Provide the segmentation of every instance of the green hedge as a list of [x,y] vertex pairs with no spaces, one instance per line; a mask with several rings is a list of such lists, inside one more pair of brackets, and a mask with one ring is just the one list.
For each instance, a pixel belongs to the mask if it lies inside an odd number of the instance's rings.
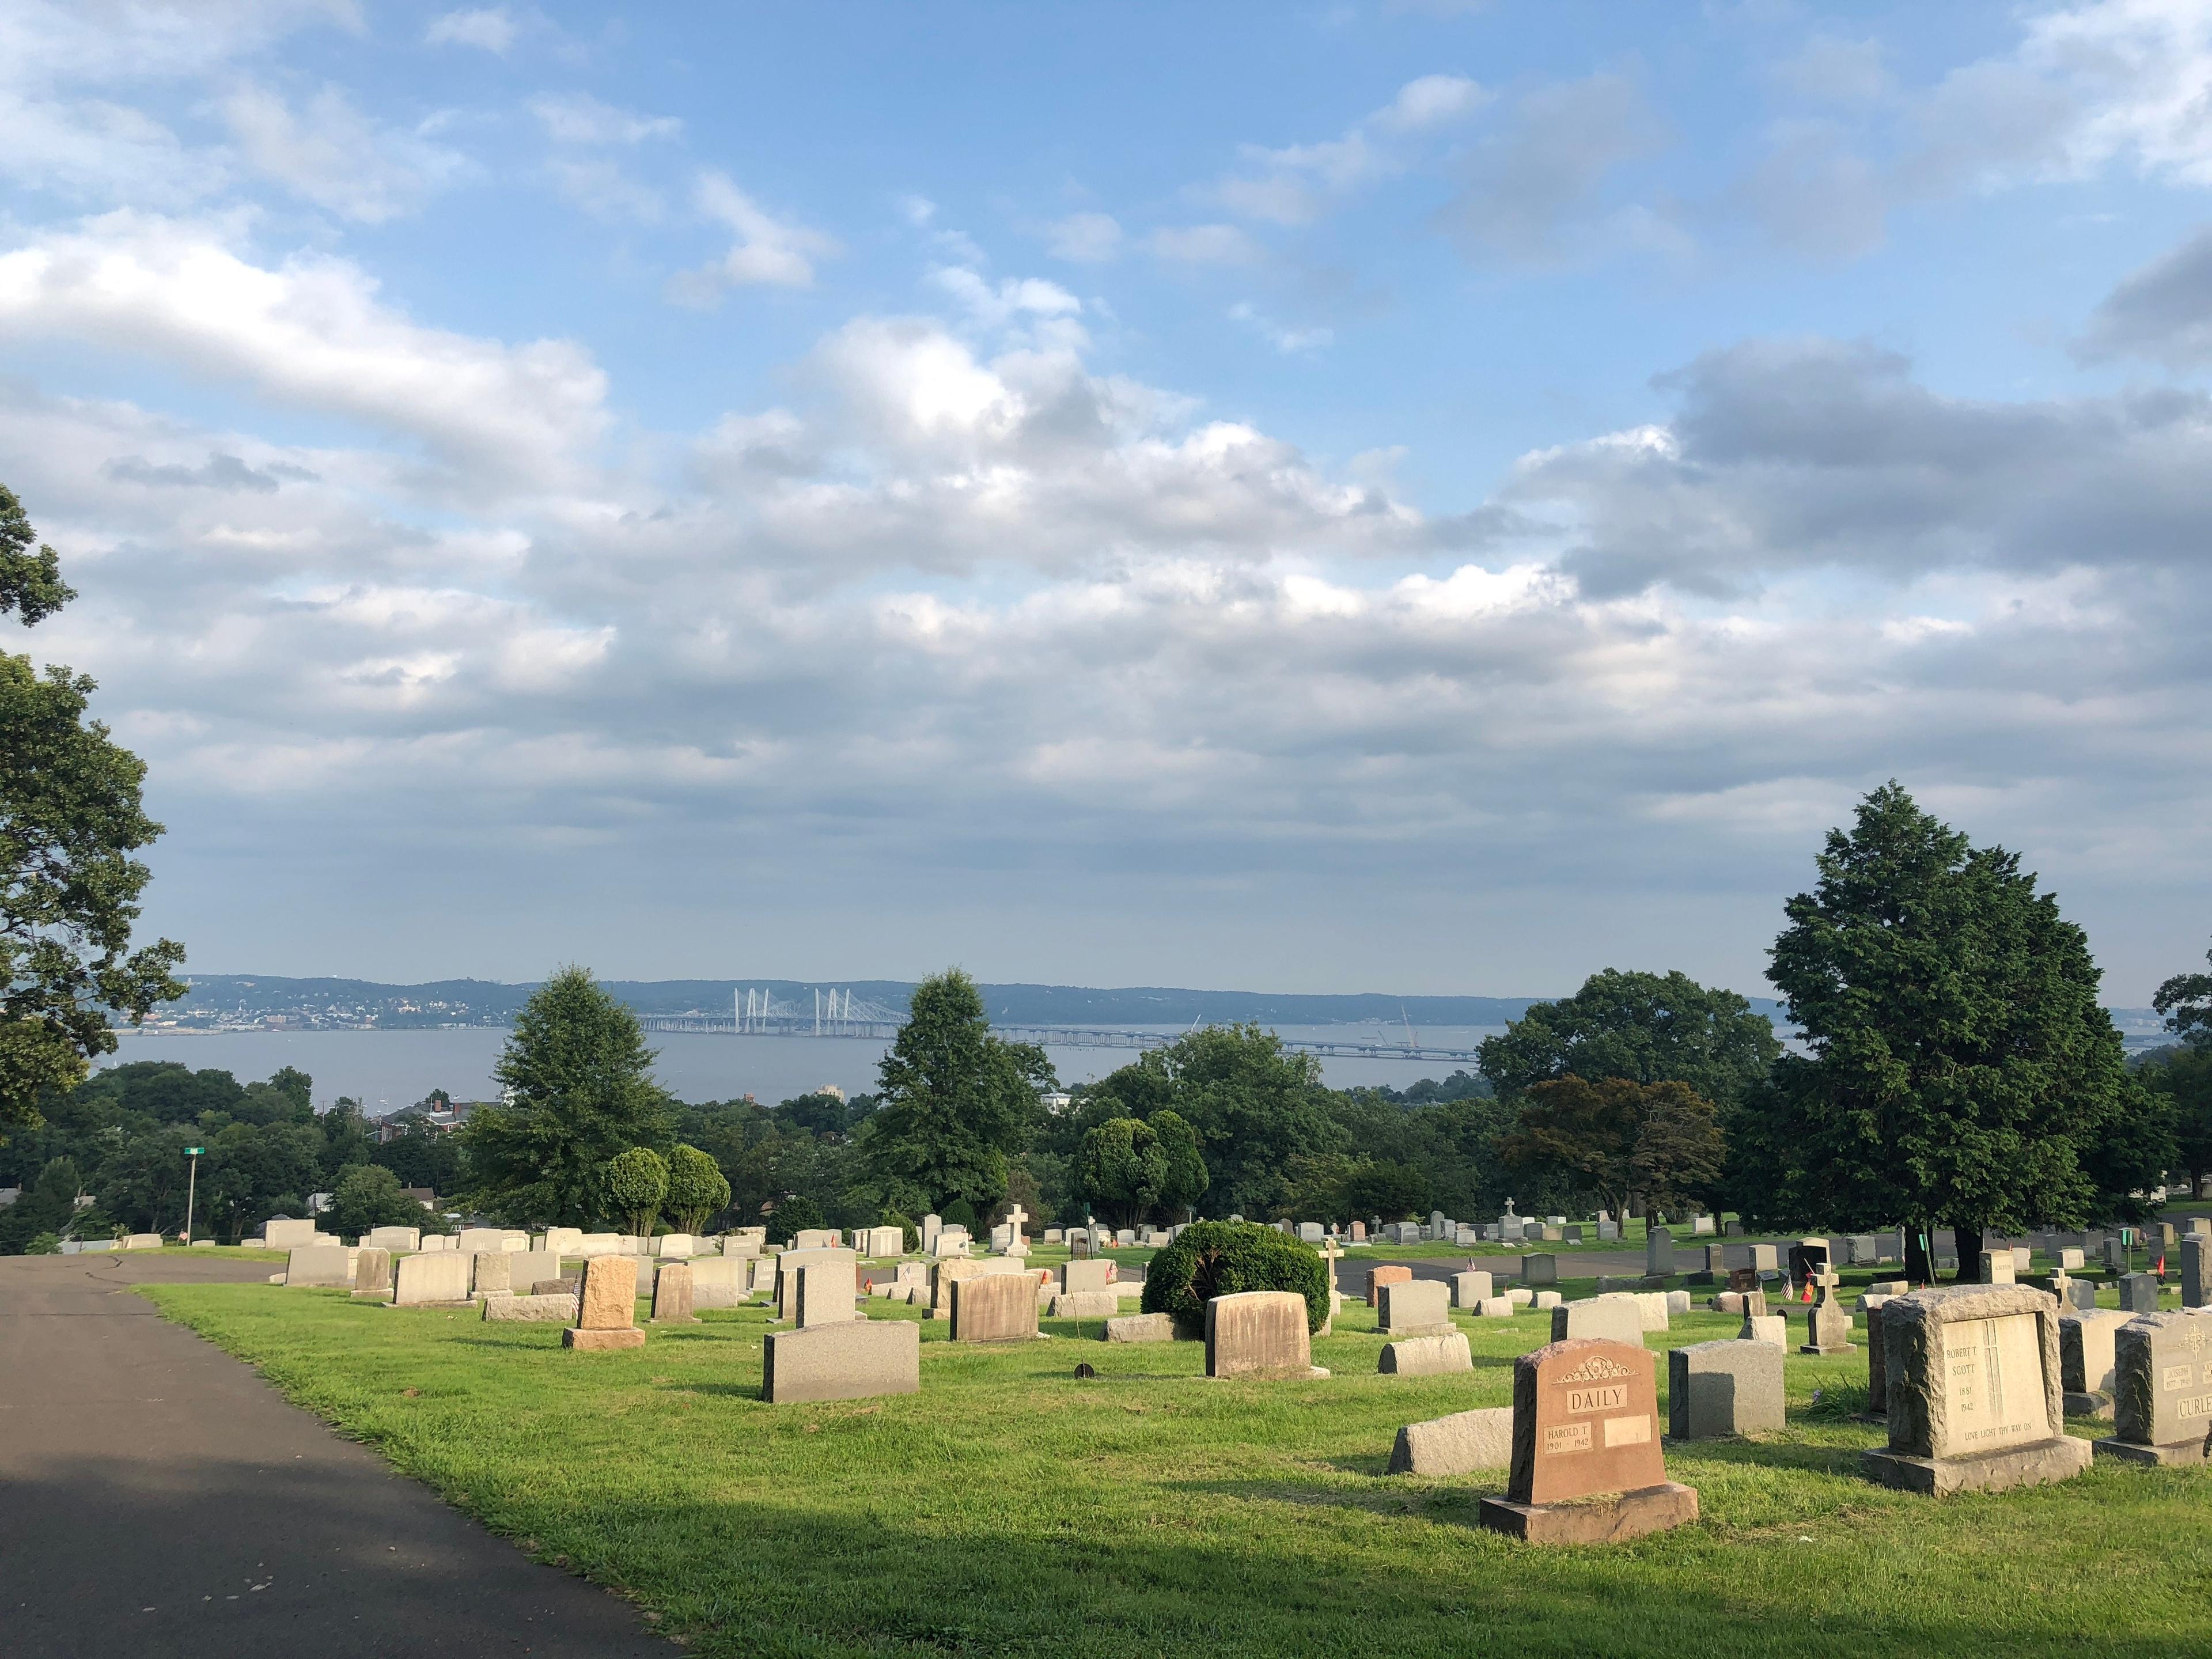
[[1141,1306],[1146,1313],[1167,1313],[1186,1335],[1203,1335],[1206,1303],[1213,1297],[1252,1291],[1291,1291],[1304,1296],[1308,1304],[1310,1330],[1317,1330],[1329,1313],[1328,1269],[1316,1251],[1275,1229],[1249,1223],[1201,1222],[1191,1225],[1150,1261]]

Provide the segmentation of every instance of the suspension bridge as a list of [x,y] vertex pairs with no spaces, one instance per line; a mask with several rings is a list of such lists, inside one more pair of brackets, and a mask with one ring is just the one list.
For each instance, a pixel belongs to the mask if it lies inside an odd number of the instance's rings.
[[[741,989],[734,993],[730,1013],[694,1012],[641,1015],[645,1029],[658,1032],[890,1041],[907,1018],[906,1010],[856,996],[849,990],[815,988],[810,1003],[781,1000],[764,989]],[[1409,1024],[1403,1042],[1383,1041],[1379,1028],[1365,1028],[1358,1036],[1280,1039],[1285,1050],[1325,1057],[1445,1062],[1470,1066],[1480,1059],[1476,1048],[1424,1045]],[[1176,1030],[994,1024],[994,1035],[1049,1048],[1146,1050],[1166,1046],[1187,1032]]]

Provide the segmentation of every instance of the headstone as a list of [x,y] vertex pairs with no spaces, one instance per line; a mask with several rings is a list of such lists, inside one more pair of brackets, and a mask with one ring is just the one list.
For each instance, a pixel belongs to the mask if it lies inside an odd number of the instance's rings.
[[1484,1300],[1476,1305],[1474,1312],[1478,1318],[1510,1318],[1516,1311],[1516,1304],[1509,1297],[1497,1297]]
[[1642,1310],[1630,1298],[1599,1297],[1564,1303],[1552,1310],[1552,1341],[1597,1339],[1641,1347],[1644,1335]]
[[2065,1410],[2070,1415],[2107,1417],[2113,1415],[2117,1333],[2132,1316],[2123,1310],[2100,1310],[2062,1313],[2059,1322],[2061,1370]]
[[1816,1301],[1807,1310],[1807,1340],[1800,1352],[1828,1355],[1850,1352],[1851,1316],[1837,1297],[1838,1276],[1831,1267],[1820,1270],[1815,1279]]
[[1980,1261],[1981,1279],[1983,1283],[1993,1285],[2009,1285],[2016,1281],[2015,1261],[2009,1249],[1981,1251]]
[[1093,1260],[1083,1261],[1069,1261],[1060,1268],[1060,1291],[1069,1293],[1106,1291],[1113,1282],[1116,1264],[1109,1261]]
[[573,1257],[580,1255],[580,1249],[584,1235],[580,1228],[553,1226],[547,1229],[544,1235],[544,1249],[555,1255]]
[[651,1318],[653,1324],[698,1323],[693,1310],[694,1295],[694,1269],[688,1261],[664,1261],[654,1273]]
[[757,1256],[749,1260],[746,1264],[750,1271],[749,1293],[754,1295],[765,1293],[773,1294],[778,1282],[777,1258],[769,1256]]
[[363,1247],[380,1249],[394,1254],[416,1252],[421,1246],[421,1232],[419,1228],[396,1226],[380,1226],[370,1230],[362,1236],[361,1243]]
[[642,1347],[647,1334],[635,1324],[638,1263],[634,1256],[622,1253],[593,1257],[586,1262],[575,1323],[562,1332],[563,1346],[571,1350],[603,1351]]
[[[1523,1291],[1508,1293],[1516,1297],[1532,1297],[1529,1304],[1537,1311],[1546,1311],[1562,1305],[1565,1298],[1558,1291],[1546,1290],[1532,1293]],[[1516,1302],[1514,1305],[1522,1305]]]
[[698,1252],[696,1238],[692,1235],[671,1233],[656,1237],[652,1242],[652,1255],[661,1260],[687,1260]]
[[1355,1220],[1351,1224],[1350,1235],[1352,1241],[1356,1243],[1365,1243],[1368,1239],[1368,1231],[1365,1223]]
[[1607,1220],[1601,1220],[1595,1224],[1597,1239],[1601,1242],[1615,1242],[1620,1237],[1619,1224]]
[[2182,1302],[2184,1308],[2202,1308],[2212,1301],[2212,1236],[2194,1231],[2182,1240]]
[[389,1249],[364,1245],[356,1255],[353,1280],[352,1300],[388,1303],[392,1296],[392,1253]]
[[398,1258],[395,1264],[393,1304],[402,1306],[465,1304],[469,1300],[471,1257],[454,1252],[422,1253]]
[[1061,1228],[1047,1228],[1042,1234],[1043,1243],[1048,1246],[1058,1246],[1066,1244],[1066,1230]]
[[502,1252],[505,1247],[504,1230],[493,1228],[463,1228],[457,1237],[453,1248],[464,1253]]
[[1884,1296],[1878,1298],[1869,1297],[1864,1313],[1867,1325],[1869,1381],[1867,1417],[1879,1420],[1887,1415],[1886,1365],[1887,1348],[1884,1334],[1883,1314],[1890,1297]]
[[1723,1340],[1682,1346],[1669,1351],[1669,1435],[1677,1441],[1779,1432],[1784,1428],[1784,1365],[1782,1350],[1764,1342]]
[[2154,1312],[2159,1310],[2160,1284],[2156,1275],[2148,1273],[2131,1273],[2122,1275],[2118,1285],[2121,1310],[2128,1313]]
[[763,1401],[772,1405],[919,1394],[920,1325],[907,1318],[878,1321],[861,1320],[769,1333],[764,1340]]
[[1206,1374],[1210,1377],[1303,1377],[1316,1374],[1311,1364],[1308,1306],[1303,1296],[1292,1291],[1263,1291],[1236,1293],[1208,1299],[1205,1322]]
[[1118,1229],[1115,1234],[1115,1244],[1120,1248],[1133,1247],[1137,1241],[1134,1229]]
[[774,1291],[776,1301],[778,1319],[788,1322],[795,1318],[798,1291],[798,1273],[804,1267],[823,1262],[838,1262],[857,1280],[857,1256],[854,1252],[833,1247],[808,1249],[787,1249],[773,1260],[775,1266]]
[[790,1271],[792,1322],[799,1328],[849,1322],[859,1316],[855,1305],[858,1290],[856,1265],[852,1260],[832,1257],[805,1263]]
[[1382,1346],[1378,1362],[1378,1374],[1408,1376],[1430,1376],[1473,1370],[1469,1339],[1463,1332],[1452,1332],[1395,1340]]
[[1000,1273],[960,1279],[952,1283],[951,1309],[951,1339],[956,1342],[996,1342],[1032,1340],[1038,1336],[1038,1304],[1036,1278],[1028,1274]]
[[1539,1293],[1523,1286],[1514,1286],[1505,1292],[1506,1297],[1516,1309],[1530,1306]]
[[867,1255],[876,1259],[896,1257],[904,1253],[904,1232],[902,1227],[892,1225],[870,1228],[862,1234],[860,1243]]
[[1111,1342],[1162,1342],[1172,1340],[1174,1334],[1171,1317],[1165,1313],[1126,1315],[1106,1321],[1103,1340]]
[[1482,1301],[1489,1299],[1494,1293],[1493,1276],[1489,1272],[1472,1269],[1453,1275],[1451,1281],[1451,1306],[1464,1310],[1471,1310]]
[[800,1229],[792,1237],[791,1249],[802,1251],[842,1248],[842,1237],[836,1229]]
[[1117,1292],[1110,1290],[1053,1293],[1048,1311],[1052,1318],[1076,1320],[1112,1319],[1120,1314],[1121,1299]]
[[920,1241],[923,1254],[935,1254],[938,1237],[943,1225],[941,1217],[933,1212],[922,1216],[920,1224]]
[[341,1286],[351,1282],[349,1255],[344,1249],[323,1247],[293,1248],[289,1252],[283,1282],[288,1285]]
[[2068,1271],[2081,1271],[2086,1267],[2084,1252],[2079,1248],[2063,1248],[2058,1253],[2058,1265]]
[[1558,1284],[1557,1257],[1550,1254],[1526,1255],[1522,1259],[1520,1276],[1524,1285],[1531,1286],[1551,1286]]
[[1430,1336],[1448,1334],[1452,1329],[1449,1316],[1449,1285],[1438,1279],[1410,1279],[1382,1285],[1380,1288],[1376,1328],[1378,1332],[1393,1336]]
[[740,1305],[750,1297],[750,1262],[742,1257],[709,1256],[691,1261],[693,1306],[697,1310],[726,1309]]
[[1460,1413],[1440,1419],[1405,1425],[1399,1430],[1386,1472],[1435,1478],[1460,1475],[1510,1466],[1513,1413],[1510,1407],[1490,1407]]
[[1312,1222],[1301,1222],[1297,1227],[1297,1236],[1301,1242],[1315,1245],[1321,1244],[1325,1236],[1324,1229],[1320,1224]]
[[1665,1292],[1668,1314],[1686,1314],[1692,1311],[1692,1298],[1688,1290],[1676,1290]]
[[1512,1458],[1507,1495],[1482,1500],[1478,1515],[1483,1525],[1533,1542],[1583,1543],[1621,1541],[1696,1519],[1696,1492],[1667,1480],[1661,1452],[1654,1356],[1639,1345],[1580,1338],[1551,1344],[1516,1360]]
[[1580,1244],[1584,1242],[1583,1231],[1580,1224],[1568,1224],[1559,1230],[1560,1242],[1575,1244]]
[[1698,1215],[1692,1218],[1692,1231],[1693,1237],[1711,1236],[1715,1231],[1715,1218],[1711,1215]]
[[1747,1313],[1737,1340],[1767,1344],[1779,1350],[1786,1350],[1789,1345],[1786,1317],[1781,1314],[1762,1315]]
[[1646,1243],[1646,1276],[1661,1277],[1673,1274],[1675,1271],[1673,1236],[1667,1228],[1654,1226],[1648,1231]]
[[2208,1434],[2212,1432],[2212,1319],[2183,1313],[2154,1313],[2133,1316],[2119,1328],[2115,1339],[2114,1436],[2093,1443],[2096,1456],[2166,1466],[2205,1462]]
[[264,1224],[263,1242],[266,1249],[287,1250],[313,1246],[322,1236],[319,1234],[315,1222],[311,1219],[273,1219]]
[[1969,1285],[1926,1289],[1895,1297],[1882,1305],[1888,1448],[1861,1455],[1866,1473],[1881,1484],[1929,1494],[2045,1484],[2077,1475],[2088,1463],[2088,1443],[2064,1434],[2057,1299],[2031,1287]]
[[619,1254],[622,1241],[619,1235],[610,1233],[586,1233],[580,1236],[573,1250],[566,1253],[587,1260],[602,1255]]
[[1386,1264],[1369,1270],[1367,1275],[1367,1300],[1369,1307],[1379,1307],[1379,1292],[1385,1285],[1411,1281],[1413,1276],[1411,1267],[1401,1264]]
[[536,1322],[568,1324],[575,1318],[579,1297],[569,1293],[549,1292],[483,1297],[482,1304],[483,1320],[491,1322]]

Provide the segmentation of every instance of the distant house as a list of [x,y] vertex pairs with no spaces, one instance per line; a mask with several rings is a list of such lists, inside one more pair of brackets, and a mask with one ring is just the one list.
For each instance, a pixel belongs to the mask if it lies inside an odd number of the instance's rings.
[[433,1189],[425,1188],[405,1188],[401,1189],[404,1194],[418,1201],[425,1210],[434,1210],[436,1206],[436,1194]]
[[376,1138],[380,1143],[390,1141],[413,1128],[424,1128],[437,1132],[451,1131],[464,1123],[475,1110],[491,1103],[457,1100],[441,1110],[420,1103],[398,1109],[377,1121]]

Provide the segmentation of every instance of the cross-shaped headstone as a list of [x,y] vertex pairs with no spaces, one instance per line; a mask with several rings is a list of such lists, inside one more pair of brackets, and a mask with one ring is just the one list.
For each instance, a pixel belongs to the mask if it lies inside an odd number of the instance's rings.
[[1013,1242],[1021,1242],[1023,1236],[1023,1223],[1030,1218],[1020,1205],[1017,1203],[1010,1207],[1006,1218],[1007,1224],[1012,1227]]

